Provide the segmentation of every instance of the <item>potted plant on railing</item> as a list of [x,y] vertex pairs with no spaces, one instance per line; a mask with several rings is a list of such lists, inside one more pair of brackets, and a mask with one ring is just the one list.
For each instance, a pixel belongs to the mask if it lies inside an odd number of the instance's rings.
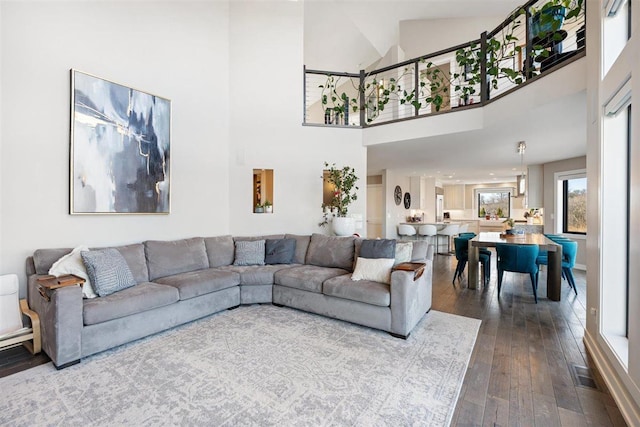
[[345,166],[341,168],[337,168],[335,164],[330,165],[325,161],[325,168],[328,168],[328,173],[326,179],[329,184],[333,186],[333,196],[330,205],[323,206],[323,220],[318,225],[322,227],[331,222],[334,233],[339,236],[345,236],[352,235],[355,231],[355,223],[353,218],[347,217],[349,205],[353,202],[357,200],[357,190],[359,189],[356,184],[359,178],[355,175],[355,169],[349,166]]
[[267,199],[264,203],[264,207],[265,213],[273,213],[273,207],[272,203],[268,200]]

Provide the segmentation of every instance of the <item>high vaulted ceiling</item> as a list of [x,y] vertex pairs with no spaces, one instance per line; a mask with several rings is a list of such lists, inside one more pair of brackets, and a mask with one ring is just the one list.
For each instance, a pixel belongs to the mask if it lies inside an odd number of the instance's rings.
[[[385,169],[403,170],[408,175],[432,176],[444,183],[473,183],[497,181],[513,181],[522,168],[520,164],[541,164],[586,155],[586,149],[586,63],[583,59],[577,64],[557,71],[483,108],[491,111],[492,119],[488,120],[479,128],[465,132],[453,131],[435,136],[403,138],[402,133],[385,143],[368,146],[368,175],[378,174]],[[455,18],[506,16],[525,1],[500,0],[486,1],[452,0],[442,1],[433,0],[353,1],[318,0],[305,3],[305,64],[310,68],[326,70],[355,72],[379,61],[393,47],[398,45],[400,22],[406,20],[431,20]],[[518,141],[526,141],[527,149],[522,159],[516,151]]]

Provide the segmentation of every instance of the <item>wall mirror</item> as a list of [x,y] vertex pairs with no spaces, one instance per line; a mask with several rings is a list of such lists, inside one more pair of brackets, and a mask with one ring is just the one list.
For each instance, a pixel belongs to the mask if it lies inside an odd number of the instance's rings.
[[273,169],[253,169],[253,189],[252,204],[254,213],[273,213]]

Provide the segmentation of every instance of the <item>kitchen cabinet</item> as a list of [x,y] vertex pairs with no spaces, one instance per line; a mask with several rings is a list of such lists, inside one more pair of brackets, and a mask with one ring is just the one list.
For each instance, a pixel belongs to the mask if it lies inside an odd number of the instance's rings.
[[543,208],[544,206],[543,198],[544,194],[544,171],[542,165],[528,165],[527,186],[527,190],[528,208]]
[[444,210],[465,210],[465,184],[456,184],[454,185],[443,185],[444,195]]

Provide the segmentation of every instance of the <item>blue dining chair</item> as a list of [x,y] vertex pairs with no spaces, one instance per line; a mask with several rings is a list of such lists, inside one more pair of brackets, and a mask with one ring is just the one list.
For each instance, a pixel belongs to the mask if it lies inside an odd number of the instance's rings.
[[[567,281],[577,296],[577,288],[575,284],[575,279],[572,270],[575,266],[578,244],[576,241],[566,238],[557,238],[553,241],[562,246],[562,278],[567,280]],[[548,265],[548,258],[546,254],[537,256],[536,263],[539,265]]]
[[[457,277],[460,281],[468,260],[468,242],[472,237],[456,237],[454,240],[455,255],[458,262],[457,263],[452,283],[454,284]],[[490,261],[491,253],[488,254],[479,252],[479,261],[481,262],[484,274],[483,277],[483,284],[486,286],[490,279]]]
[[539,251],[538,245],[515,244],[503,243],[496,244],[498,276],[498,297],[500,294],[502,283],[503,275],[505,271],[523,273],[528,273],[530,277],[535,301],[537,304],[537,288],[538,268],[536,261]]

